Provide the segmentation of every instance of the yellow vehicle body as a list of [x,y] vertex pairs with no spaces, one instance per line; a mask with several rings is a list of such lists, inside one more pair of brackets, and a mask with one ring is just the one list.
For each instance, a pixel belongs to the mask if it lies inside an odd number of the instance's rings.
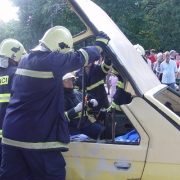
[[[67,174],[66,177],[67,180],[118,180],[116,179],[125,180],[180,180],[180,119],[179,115],[180,111],[180,97],[179,93],[160,83],[157,78],[142,58],[136,51],[131,43],[103,10],[90,0],[66,0],[70,6],[86,26],[87,30],[74,38],[74,43],[77,43],[90,37],[96,34],[96,31],[103,31],[109,35],[111,39],[108,45],[107,50],[108,54],[111,58],[112,62],[116,64],[119,72],[123,77],[125,81],[125,90],[131,93],[133,97],[131,104],[125,104],[120,107],[125,115],[130,121],[138,133],[140,138],[138,143],[129,142],[121,143],[115,143],[112,141],[104,139],[104,141],[72,141],[69,145],[69,151],[63,153],[67,164],[66,169]],[[165,106],[166,101],[170,103],[174,111],[174,112]]]

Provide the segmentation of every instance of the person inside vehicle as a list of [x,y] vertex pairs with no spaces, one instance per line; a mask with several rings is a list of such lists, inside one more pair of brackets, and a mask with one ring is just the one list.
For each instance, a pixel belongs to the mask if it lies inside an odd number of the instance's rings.
[[64,114],[63,91],[62,77],[66,74],[96,61],[100,58],[100,54],[105,48],[110,38],[103,32],[100,31],[93,46],[87,46],[82,48],[77,51],[73,52],[73,39],[69,30],[62,26],[55,26],[46,31],[41,40],[39,40],[39,45],[32,49],[30,53],[22,58],[19,64],[14,77],[11,91],[12,95],[9,102],[3,124],[2,150],[2,159],[0,171],[0,179],[15,179],[19,180],[30,179],[53,179],[64,180],[66,176],[66,172],[65,168],[66,164],[61,151],[68,151],[68,144],[70,141],[70,136],[68,128],[68,121]]
[[[20,42],[15,39],[8,38],[3,40],[0,45],[0,142],[1,142],[2,136],[2,126],[6,111],[9,101],[11,93],[11,89],[13,78],[17,68],[17,66],[20,60],[22,55],[24,54],[25,50],[23,46]],[[0,163],[1,161],[1,152],[2,150],[1,143],[0,144]]]
[[[69,126],[68,124],[70,135],[73,135],[84,134],[93,139],[97,139],[100,134],[102,127],[101,125],[97,123],[95,118],[88,116],[88,114],[87,109],[85,112],[83,118],[82,127],[79,129],[77,128],[80,120],[80,115],[82,108],[82,94],[80,91],[76,90],[74,90],[73,84],[75,76],[73,74],[69,73],[68,73],[61,79],[63,79],[64,95],[65,113],[67,118],[69,121]],[[97,100],[92,96],[89,94],[88,93],[87,98],[86,106],[92,108],[92,107],[96,107],[98,104]]]
[[[89,112],[90,114],[93,113],[97,114],[102,107],[104,108],[108,108],[109,107],[109,103],[106,90],[104,86],[104,80],[109,71],[111,67],[111,60],[107,58],[105,58],[103,62],[100,64],[95,64],[91,63],[86,66],[85,67],[85,77],[86,81],[85,85],[87,93],[89,93],[93,95],[96,99],[98,101],[98,105],[97,106],[92,108]],[[79,90],[82,90],[82,83],[83,69],[81,68],[75,73],[76,79],[75,84],[75,88]]]

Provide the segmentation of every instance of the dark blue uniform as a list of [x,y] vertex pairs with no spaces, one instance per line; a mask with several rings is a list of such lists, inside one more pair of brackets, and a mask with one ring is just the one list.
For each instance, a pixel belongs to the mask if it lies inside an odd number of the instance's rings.
[[[12,82],[13,77],[17,68],[12,62],[9,62],[9,64],[8,68],[0,68],[0,141],[1,143],[2,135],[2,126],[4,118],[9,101],[10,97],[10,94]],[[1,152],[2,148],[0,143],[0,163],[1,161]]]
[[[4,146],[3,149],[3,159],[1,169],[0,178],[19,179],[31,178],[48,179],[64,179],[65,175],[65,162],[60,152],[61,151],[67,151],[69,140],[68,121],[65,116],[64,111],[64,105],[62,102],[64,101],[63,92],[62,77],[67,73],[78,69],[85,64],[85,58],[82,53],[78,51],[68,54],[64,54],[56,52],[47,52],[35,51],[24,57],[20,62],[13,81],[12,88],[12,94],[6,114],[3,126],[3,135],[2,142]],[[99,59],[100,56],[98,50],[95,46],[91,46],[83,48],[89,56],[89,63]],[[52,152],[57,153],[58,157]],[[42,162],[48,162],[48,164],[44,163]],[[48,167],[52,167],[49,170]]]
[[[89,121],[93,118],[88,116],[88,112],[86,111],[82,121],[82,126],[79,130],[77,127],[78,126],[81,115],[81,112],[77,113],[75,112],[74,108],[78,103],[82,102],[82,93],[78,91],[71,89],[64,89],[65,107],[65,113],[69,121],[70,121],[69,126],[70,135],[84,134],[90,137],[90,138],[97,139],[100,132],[101,132],[102,126],[96,122]],[[88,96],[88,101],[87,106],[91,108],[93,107],[91,103],[90,102],[91,99],[89,97],[91,96]]]
[[[104,79],[106,76],[111,66],[111,61],[110,61],[107,59],[105,59],[103,63],[99,65],[92,64],[88,76],[86,73],[86,87],[87,93],[89,93],[93,95],[98,102],[98,106],[94,107],[90,112],[97,112],[103,107],[108,109],[109,103],[107,96],[107,93],[104,86]],[[77,78],[75,82],[75,88],[81,90],[82,90],[82,69],[78,70],[75,75]]]

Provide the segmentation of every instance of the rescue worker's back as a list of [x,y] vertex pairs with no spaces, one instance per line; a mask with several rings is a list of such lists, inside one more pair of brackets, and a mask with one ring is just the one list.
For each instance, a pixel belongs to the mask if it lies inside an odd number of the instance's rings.
[[[70,72],[83,66],[85,62],[84,57],[81,53],[77,53],[63,54],[55,52],[47,52],[35,51],[24,57],[19,64],[18,68],[14,77],[14,82],[12,86],[12,97],[10,100],[5,119],[5,122],[3,126],[3,144],[29,149],[58,149],[67,150],[67,143],[69,143],[69,137],[67,125],[67,121],[64,115],[63,95],[62,76],[68,72]],[[91,58],[89,59],[99,59],[99,53],[96,47],[87,47],[86,50]],[[62,133],[62,129],[64,129],[64,133]]]

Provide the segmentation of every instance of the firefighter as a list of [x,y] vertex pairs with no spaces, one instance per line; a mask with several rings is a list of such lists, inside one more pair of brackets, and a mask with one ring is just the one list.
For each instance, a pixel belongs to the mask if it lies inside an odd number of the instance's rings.
[[95,46],[87,46],[73,53],[73,39],[69,30],[62,26],[56,26],[46,31],[39,43],[27,56],[23,57],[19,64],[15,74],[12,86],[12,93],[6,113],[3,125],[3,131],[2,144],[3,146],[2,161],[0,172],[0,179],[43,179],[64,180],[66,175],[65,168],[66,163],[60,151],[68,151],[68,145],[70,138],[68,127],[68,121],[65,116],[64,110],[62,77],[67,73],[73,71],[97,60],[100,58],[100,53],[106,46],[110,38],[105,33],[101,32],[97,37],[95,42]]
[[137,51],[142,57],[151,69],[152,69],[152,64],[150,58],[149,60],[147,56],[145,56],[145,51],[143,47],[141,45],[137,44],[135,45],[134,46],[134,47]]
[[[95,97],[98,102],[98,106],[95,107],[90,110],[89,113],[93,114],[93,113],[97,114],[101,108],[107,108],[109,105],[109,103],[106,90],[105,91],[104,80],[109,71],[111,67],[111,60],[107,59],[109,58],[104,58],[106,59],[100,64],[95,64],[91,63],[86,66],[85,67],[85,76],[86,82],[85,86],[86,88],[86,92],[91,94]],[[83,70],[82,68],[75,73],[76,79],[75,84],[75,88],[79,90],[82,90],[82,82]]]
[[[86,110],[83,117],[82,127],[79,129],[77,128],[78,126],[81,115],[82,105],[82,94],[80,91],[74,90],[73,83],[75,76],[70,73],[68,73],[64,76],[63,77],[63,81],[65,106],[65,113],[69,121],[69,127],[70,135],[84,134],[93,139],[97,139],[102,129],[102,126],[96,122],[95,118],[88,116],[88,112]],[[92,95],[88,94],[87,99],[86,106],[90,107],[90,108],[94,107],[98,105],[98,102],[94,98]]]
[[[113,99],[114,97],[114,99],[110,106],[107,110],[108,111],[112,110],[110,109],[115,107],[116,111],[121,111],[120,106],[121,105],[125,104],[129,104],[132,100],[131,94],[125,91],[124,88],[124,84],[123,79],[119,73],[116,69],[114,65],[113,64],[112,71],[118,78],[118,81],[116,87],[116,94],[115,92]],[[149,59],[145,57],[145,51],[143,47],[141,45],[137,44],[135,45],[134,46],[134,47],[137,51],[142,57],[149,66],[150,67],[151,67],[151,63]]]
[[[8,103],[10,98],[10,93],[13,77],[17,68],[17,65],[22,55],[25,51],[25,50],[22,44],[18,41],[17,40],[8,38],[8,39],[3,40],[0,45],[0,141],[1,143],[2,135],[2,127],[3,121]],[[0,163],[1,161],[1,152],[2,148],[0,144]]]

